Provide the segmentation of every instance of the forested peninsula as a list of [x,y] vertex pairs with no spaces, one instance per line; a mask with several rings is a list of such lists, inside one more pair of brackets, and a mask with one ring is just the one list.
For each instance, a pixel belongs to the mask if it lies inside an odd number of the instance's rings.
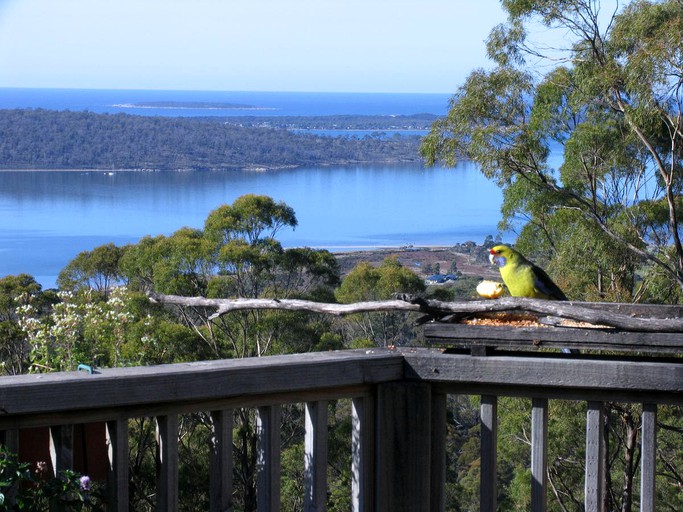
[[[199,118],[152,117],[123,114],[99,114],[87,112],[55,111],[39,109],[0,110],[0,169],[150,169],[169,170],[192,169],[268,169],[314,165],[338,165],[360,163],[390,163],[419,161],[420,138],[416,136],[370,137],[333,137],[294,132],[282,126],[293,127],[292,118],[274,127],[264,123],[272,123],[273,119],[258,121],[253,119]],[[364,117],[362,124],[380,130],[383,124]],[[297,126],[321,126],[321,119],[308,123],[299,119]],[[384,118],[386,126],[396,126],[396,119],[388,116],[376,116]]]

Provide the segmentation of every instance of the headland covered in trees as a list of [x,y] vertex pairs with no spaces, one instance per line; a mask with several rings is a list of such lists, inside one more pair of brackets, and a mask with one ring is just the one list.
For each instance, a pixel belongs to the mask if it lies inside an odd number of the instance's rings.
[[[365,116],[271,117],[164,117],[30,109],[0,109],[0,169],[149,169],[172,170],[201,169],[271,169],[312,165],[338,165],[364,163],[420,162],[418,135],[400,135],[386,136],[382,131],[426,129],[436,117],[430,114],[411,116]],[[378,131],[367,137],[336,137],[292,131],[297,130],[340,128]]]

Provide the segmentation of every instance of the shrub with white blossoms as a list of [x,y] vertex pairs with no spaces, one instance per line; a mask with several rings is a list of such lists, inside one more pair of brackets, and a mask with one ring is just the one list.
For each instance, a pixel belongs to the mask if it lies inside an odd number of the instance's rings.
[[40,315],[38,311],[31,303],[17,308],[18,322],[31,347],[31,372],[58,371],[75,370],[80,363],[91,364],[105,359],[108,365],[115,366],[121,363],[121,348],[126,340],[127,328],[134,320],[134,316],[130,310],[130,295],[126,287],[115,287],[109,294],[107,300],[102,300],[98,294],[88,289],[75,294],[67,291],[58,292],[59,302],[54,305],[50,314]]

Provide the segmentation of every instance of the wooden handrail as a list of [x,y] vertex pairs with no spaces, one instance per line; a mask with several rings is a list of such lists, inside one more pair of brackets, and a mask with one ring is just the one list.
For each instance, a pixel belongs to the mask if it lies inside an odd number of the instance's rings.
[[[644,403],[643,432],[652,438],[643,443],[641,498],[642,510],[654,509],[654,473],[657,404],[683,404],[683,361],[573,356],[558,354],[507,355],[484,357],[446,353],[436,349],[407,348],[342,351],[129,368],[105,369],[89,374],[74,372],[0,378],[0,430],[52,426],[53,442],[69,451],[68,425],[96,421],[105,421],[112,468],[109,485],[111,510],[127,510],[127,419],[139,416],[157,418],[160,461],[157,486],[160,507],[170,511],[177,510],[177,433],[179,413],[209,411],[214,427],[211,461],[212,473],[211,490],[212,510],[226,510],[231,506],[232,440],[232,407],[256,407],[259,420],[260,497],[262,510],[277,510],[279,502],[279,405],[290,402],[306,404],[305,510],[325,510],[326,399],[352,398],[352,510],[364,512],[442,510],[444,499],[446,394],[483,394],[482,407],[482,511],[495,510],[497,397],[506,395],[532,398],[532,510],[542,512],[546,509],[547,425],[548,399],[562,398],[588,402],[587,441],[586,505],[589,509],[601,500],[602,471],[599,460],[603,431],[601,426],[602,403],[608,400]],[[68,457],[57,460],[56,465],[69,465]]]

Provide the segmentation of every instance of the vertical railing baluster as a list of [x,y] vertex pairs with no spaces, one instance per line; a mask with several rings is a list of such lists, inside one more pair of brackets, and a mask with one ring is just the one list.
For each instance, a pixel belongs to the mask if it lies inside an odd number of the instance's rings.
[[257,508],[259,512],[277,512],[280,508],[280,436],[281,410],[279,405],[259,407],[257,411],[257,428],[258,442],[257,469],[258,473],[257,492]]
[[532,398],[531,436],[531,512],[545,512],[547,505],[547,480],[548,458],[547,448],[548,440],[548,400],[544,398]]
[[106,441],[108,452],[108,476],[107,480],[108,498],[107,500],[108,510],[121,512],[125,512],[129,510],[129,483],[128,472],[129,428],[127,419],[121,420],[114,420],[106,422]]
[[641,512],[655,512],[656,451],[657,443],[657,405],[648,403],[643,405],[641,433],[641,501],[640,508]]
[[74,429],[73,425],[50,426],[49,432],[50,446],[50,456],[54,475],[57,476],[59,471],[73,468],[73,447]]
[[593,401],[589,401],[587,412],[586,439],[585,482],[585,510],[590,511],[601,511],[603,505],[604,459],[603,455],[604,445],[604,406],[602,402]]
[[372,397],[367,396],[353,398],[351,403],[352,413],[352,491],[351,508],[352,512],[371,512],[374,506],[374,405]]
[[327,401],[305,403],[305,450],[304,473],[304,512],[322,512],[326,511],[327,489],[327,456],[328,424]]
[[168,415],[156,417],[157,429],[157,496],[156,511],[176,512],[178,506],[178,417],[175,415]]
[[232,511],[233,503],[232,499],[233,483],[233,444],[232,440],[233,420],[233,409],[211,411],[212,430],[210,452],[210,479],[209,484],[210,512],[227,512]]
[[480,481],[480,512],[495,512],[497,507],[497,397],[492,395],[482,395],[480,409],[481,464]]

